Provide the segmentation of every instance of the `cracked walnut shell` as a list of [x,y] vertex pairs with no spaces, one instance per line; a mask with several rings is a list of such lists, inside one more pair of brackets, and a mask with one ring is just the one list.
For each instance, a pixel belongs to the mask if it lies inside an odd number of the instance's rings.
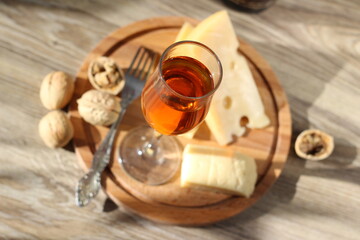
[[83,94],[81,98],[77,100],[78,106],[78,110],[82,118],[87,122],[93,125],[100,125],[107,126],[115,122],[118,116],[121,109],[120,102],[119,98],[115,96],[105,92],[98,91],[93,89],[88,91]]
[[88,70],[88,77],[91,84],[95,89],[106,92],[111,94],[116,95],[121,92],[124,87],[125,83],[124,75],[120,67],[116,63],[113,59],[106,57],[102,56],[97,58],[90,63]]
[[54,110],[45,115],[39,122],[39,134],[43,141],[48,147],[55,148],[62,147],[66,145],[72,138],[74,133],[72,124],[68,117],[67,117],[66,113],[60,110]]
[[302,132],[297,138],[295,144],[295,148],[296,154],[300,157],[304,159],[312,160],[316,161],[325,159],[333,152],[334,146],[334,142],[333,137],[319,130],[314,129],[310,129]]

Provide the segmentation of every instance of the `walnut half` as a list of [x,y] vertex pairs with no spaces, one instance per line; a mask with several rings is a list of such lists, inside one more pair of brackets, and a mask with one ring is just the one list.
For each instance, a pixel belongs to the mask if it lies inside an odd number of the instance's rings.
[[116,95],[121,92],[125,84],[124,74],[121,69],[116,63],[113,59],[106,57],[102,56],[97,58],[90,63],[88,70],[88,77],[91,84],[95,89],[106,92],[111,94]]
[[304,131],[300,133],[296,140],[295,144],[295,148],[296,154],[300,157],[304,159],[312,160],[316,161],[325,159],[333,152],[334,146],[334,142],[333,137],[319,130],[314,129],[310,129]]

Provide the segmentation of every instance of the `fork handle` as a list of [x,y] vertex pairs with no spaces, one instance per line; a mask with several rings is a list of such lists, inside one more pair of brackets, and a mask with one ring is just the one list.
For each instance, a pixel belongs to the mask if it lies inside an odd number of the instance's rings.
[[112,125],[104,140],[101,144],[97,151],[95,153],[93,158],[92,165],[90,171],[93,170],[93,171],[101,173],[109,163],[113,146],[116,133],[117,133],[117,129],[122,119],[125,114],[127,107],[130,104],[125,102],[121,104],[121,110],[117,119]]
[[100,182],[100,177],[102,172],[108,164],[110,160],[113,145],[117,129],[126,111],[127,107],[131,101],[130,100],[121,102],[121,110],[118,117],[111,127],[104,140],[94,155],[92,164],[91,168],[79,181],[77,186],[76,191],[75,199],[78,206],[82,207],[88,204],[92,198],[96,196],[99,191],[101,185]]

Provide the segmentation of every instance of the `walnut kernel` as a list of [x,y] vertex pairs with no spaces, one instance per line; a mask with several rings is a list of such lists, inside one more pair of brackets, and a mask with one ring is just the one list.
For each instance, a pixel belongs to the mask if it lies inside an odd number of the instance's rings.
[[120,68],[113,59],[103,56],[96,59],[90,63],[88,71],[88,77],[91,84],[95,89],[103,91],[111,94],[116,95],[121,92],[125,84],[124,74]]
[[312,129],[306,130],[301,133],[297,138],[295,144],[295,150],[297,155],[302,158],[310,160],[322,160],[328,157],[332,153],[334,148],[334,144],[333,137],[319,130]]

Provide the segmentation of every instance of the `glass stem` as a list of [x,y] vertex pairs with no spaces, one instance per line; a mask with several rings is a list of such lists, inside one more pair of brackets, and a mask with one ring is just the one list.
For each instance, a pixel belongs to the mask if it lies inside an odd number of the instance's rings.
[[159,142],[161,138],[163,135],[154,130],[154,132],[150,140],[144,144],[142,148],[143,156],[145,159],[148,158],[156,158],[156,156],[159,152]]

